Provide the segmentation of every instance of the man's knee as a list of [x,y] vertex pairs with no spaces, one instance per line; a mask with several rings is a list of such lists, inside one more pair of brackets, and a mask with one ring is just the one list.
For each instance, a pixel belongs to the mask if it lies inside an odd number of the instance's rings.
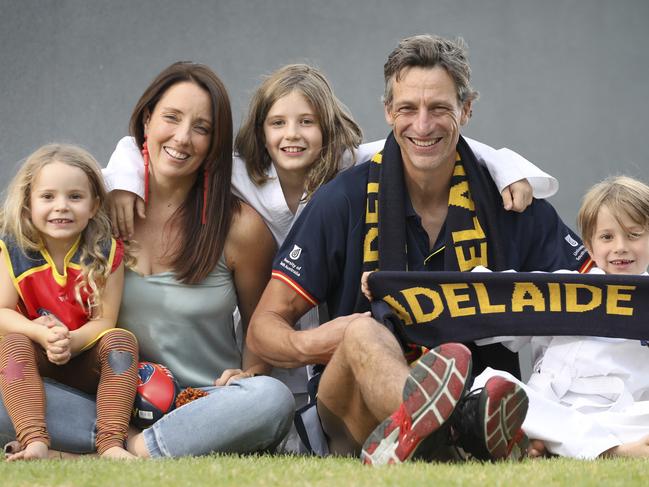
[[339,416],[345,416],[361,399],[359,379],[354,371],[368,362],[368,353],[374,353],[377,338],[382,332],[382,325],[370,317],[362,316],[349,323],[344,333],[342,341],[322,375],[318,391],[318,397],[328,407],[330,411]]
[[356,319],[349,324],[346,329],[343,337],[342,344],[345,354],[349,354],[350,359],[355,356],[363,352],[374,348],[375,345],[379,345],[383,348],[387,346],[391,348],[396,347],[400,349],[397,339],[386,327],[371,317],[367,316],[363,316]]
[[371,317],[367,316],[362,316],[352,321],[351,321],[345,330],[343,337],[343,343],[355,344],[362,343],[366,343],[374,339],[377,334],[377,330],[383,327],[382,325]]

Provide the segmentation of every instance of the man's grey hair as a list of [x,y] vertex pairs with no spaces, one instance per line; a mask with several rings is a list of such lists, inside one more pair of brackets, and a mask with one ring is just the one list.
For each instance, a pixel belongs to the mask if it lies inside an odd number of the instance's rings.
[[461,38],[452,40],[432,35],[418,35],[402,39],[399,44],[390,54],[384,66],[385,89],[383,99],[385,105],[391,105],[393,94],[393,80],[399,81],[403,70],[414,67],[431,68],[437,66],[443,67],[454,80],[457,92],[457,98],[460,103],[477,99],[480,94],[472,88],[470,81],[471,71],[468,60],[466,42]]

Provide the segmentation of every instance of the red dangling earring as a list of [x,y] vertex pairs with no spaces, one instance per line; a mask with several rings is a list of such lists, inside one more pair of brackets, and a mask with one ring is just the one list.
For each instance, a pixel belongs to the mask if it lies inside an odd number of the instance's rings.
[[209,173],[207,168],[205,168],[204,171],[203,194],[203,198],[202,215],[201,220],[202,226],[206,224],[207,203],[208,189],[208,179]]
[[149,191],[149,154],[147,142],[147,136],[145,133],[143,145],[141,150],[144,162],[144,199],[145,205],[148,201]]

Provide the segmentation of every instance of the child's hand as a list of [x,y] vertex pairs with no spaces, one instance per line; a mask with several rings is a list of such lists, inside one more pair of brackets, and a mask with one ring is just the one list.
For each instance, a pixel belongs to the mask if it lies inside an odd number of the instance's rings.
[[110,212],[110,216],[114,235],[128,241],[132,238],[134,227],[134,216],[136,211],[139,217],[145,219],[145,205],[143,200],[135,194],[124,190],[114,190],[109,193],[108,198]]
[[71,358],[71,340],[69,336],[69,331],[64,327],[57,327],[54,328],[64,328],[67,333],[67,337],[63,338],[60,338],[60,330],[53,330],[54,334],[46,350],[48,360],[55,365],[65,365]]
[[57,365],[62,365],[68,362],[71,357],[71,347],[70,332],[66,326],[53,316],[49,315],[38,318],[32,321],[41,325],[45,328],[41,334],[38,341],[46,352],[49,361]]
[[61,323],[54,316],[50,315],[44,315],[31,321],[31,322],[47,327],[48,324],[52,322]]
[[49,315],[46,315],[32,320],[32,323],[40,325],[42,327],[39,331],[37,336],[36,336],[35,340],[42,348],[46,350],[49,342],[49,340],[52,336],[51,328],[59,323],[57,319]]
[[511,211],[522,212],[532,203],[533,197],[533,189],[527,179],[521,179],[504,188],[501,194],[503,201],[503,206],[505,210]]
[[369,275],[375,271],[371,271],[367,272],[363,272],[361,279],[361,291],[370,302],[373,298],[369,289],[368,281]]

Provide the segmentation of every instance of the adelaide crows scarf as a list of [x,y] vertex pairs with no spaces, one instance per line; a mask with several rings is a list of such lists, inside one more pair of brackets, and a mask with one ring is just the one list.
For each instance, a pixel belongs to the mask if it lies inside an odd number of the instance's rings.
[[[460,136],[457,146],[456,160],[449,190],[448,211],[445,224],[444,271],[468,271],[480,264],[495,270],[504,270],[506,259],[495,220],[500,208],[500,196],[485,167],[479,165],[465,140]],[[363,271],[408,271],[407,260],[405,206],[406,191],[400,147],[391,133],[387,139],[383,150],[372,158],[369,169],[363,250]],[[474,370],[479,371],[487,364],[519,375],[517,356],[499,345],[476,348],[468,343],[474,355]],[[409,361],[416,359],[425,343],[410,340],[393,329],[402,345]],[[371,306],[360,291],[355,308],[358,312],[367,310]],[[392,328],[387,320],[382,322]]]
[[431,347],[447,342],[471,342],[478,339],[497,336],[545,336],[568,335],[609,337],[646,340],[649,336],[647,321],[649,314],[649,276],[561,273],[496,273],[480,272],[464,273],[442,272],[377,272],[370,275],[369,284],[373,298],[384,305],[372,307],[379,320],[391,322],[396,334],[409,342]]
[[[504,264],[503,252],[493,219],[498,210],[499,198],[495,186],[483,167],[479,165],[465,140],[461,136],[457,146],[456,160],[450,187],[445,239],[444,271],[467,271],[479,265],[502,271]],[[391,132],[382,151],[371,158],[367,188],[367,199],[363,248],[363,271],[386,270],[407,270],[405,203],[406,192],[400,148]]]

